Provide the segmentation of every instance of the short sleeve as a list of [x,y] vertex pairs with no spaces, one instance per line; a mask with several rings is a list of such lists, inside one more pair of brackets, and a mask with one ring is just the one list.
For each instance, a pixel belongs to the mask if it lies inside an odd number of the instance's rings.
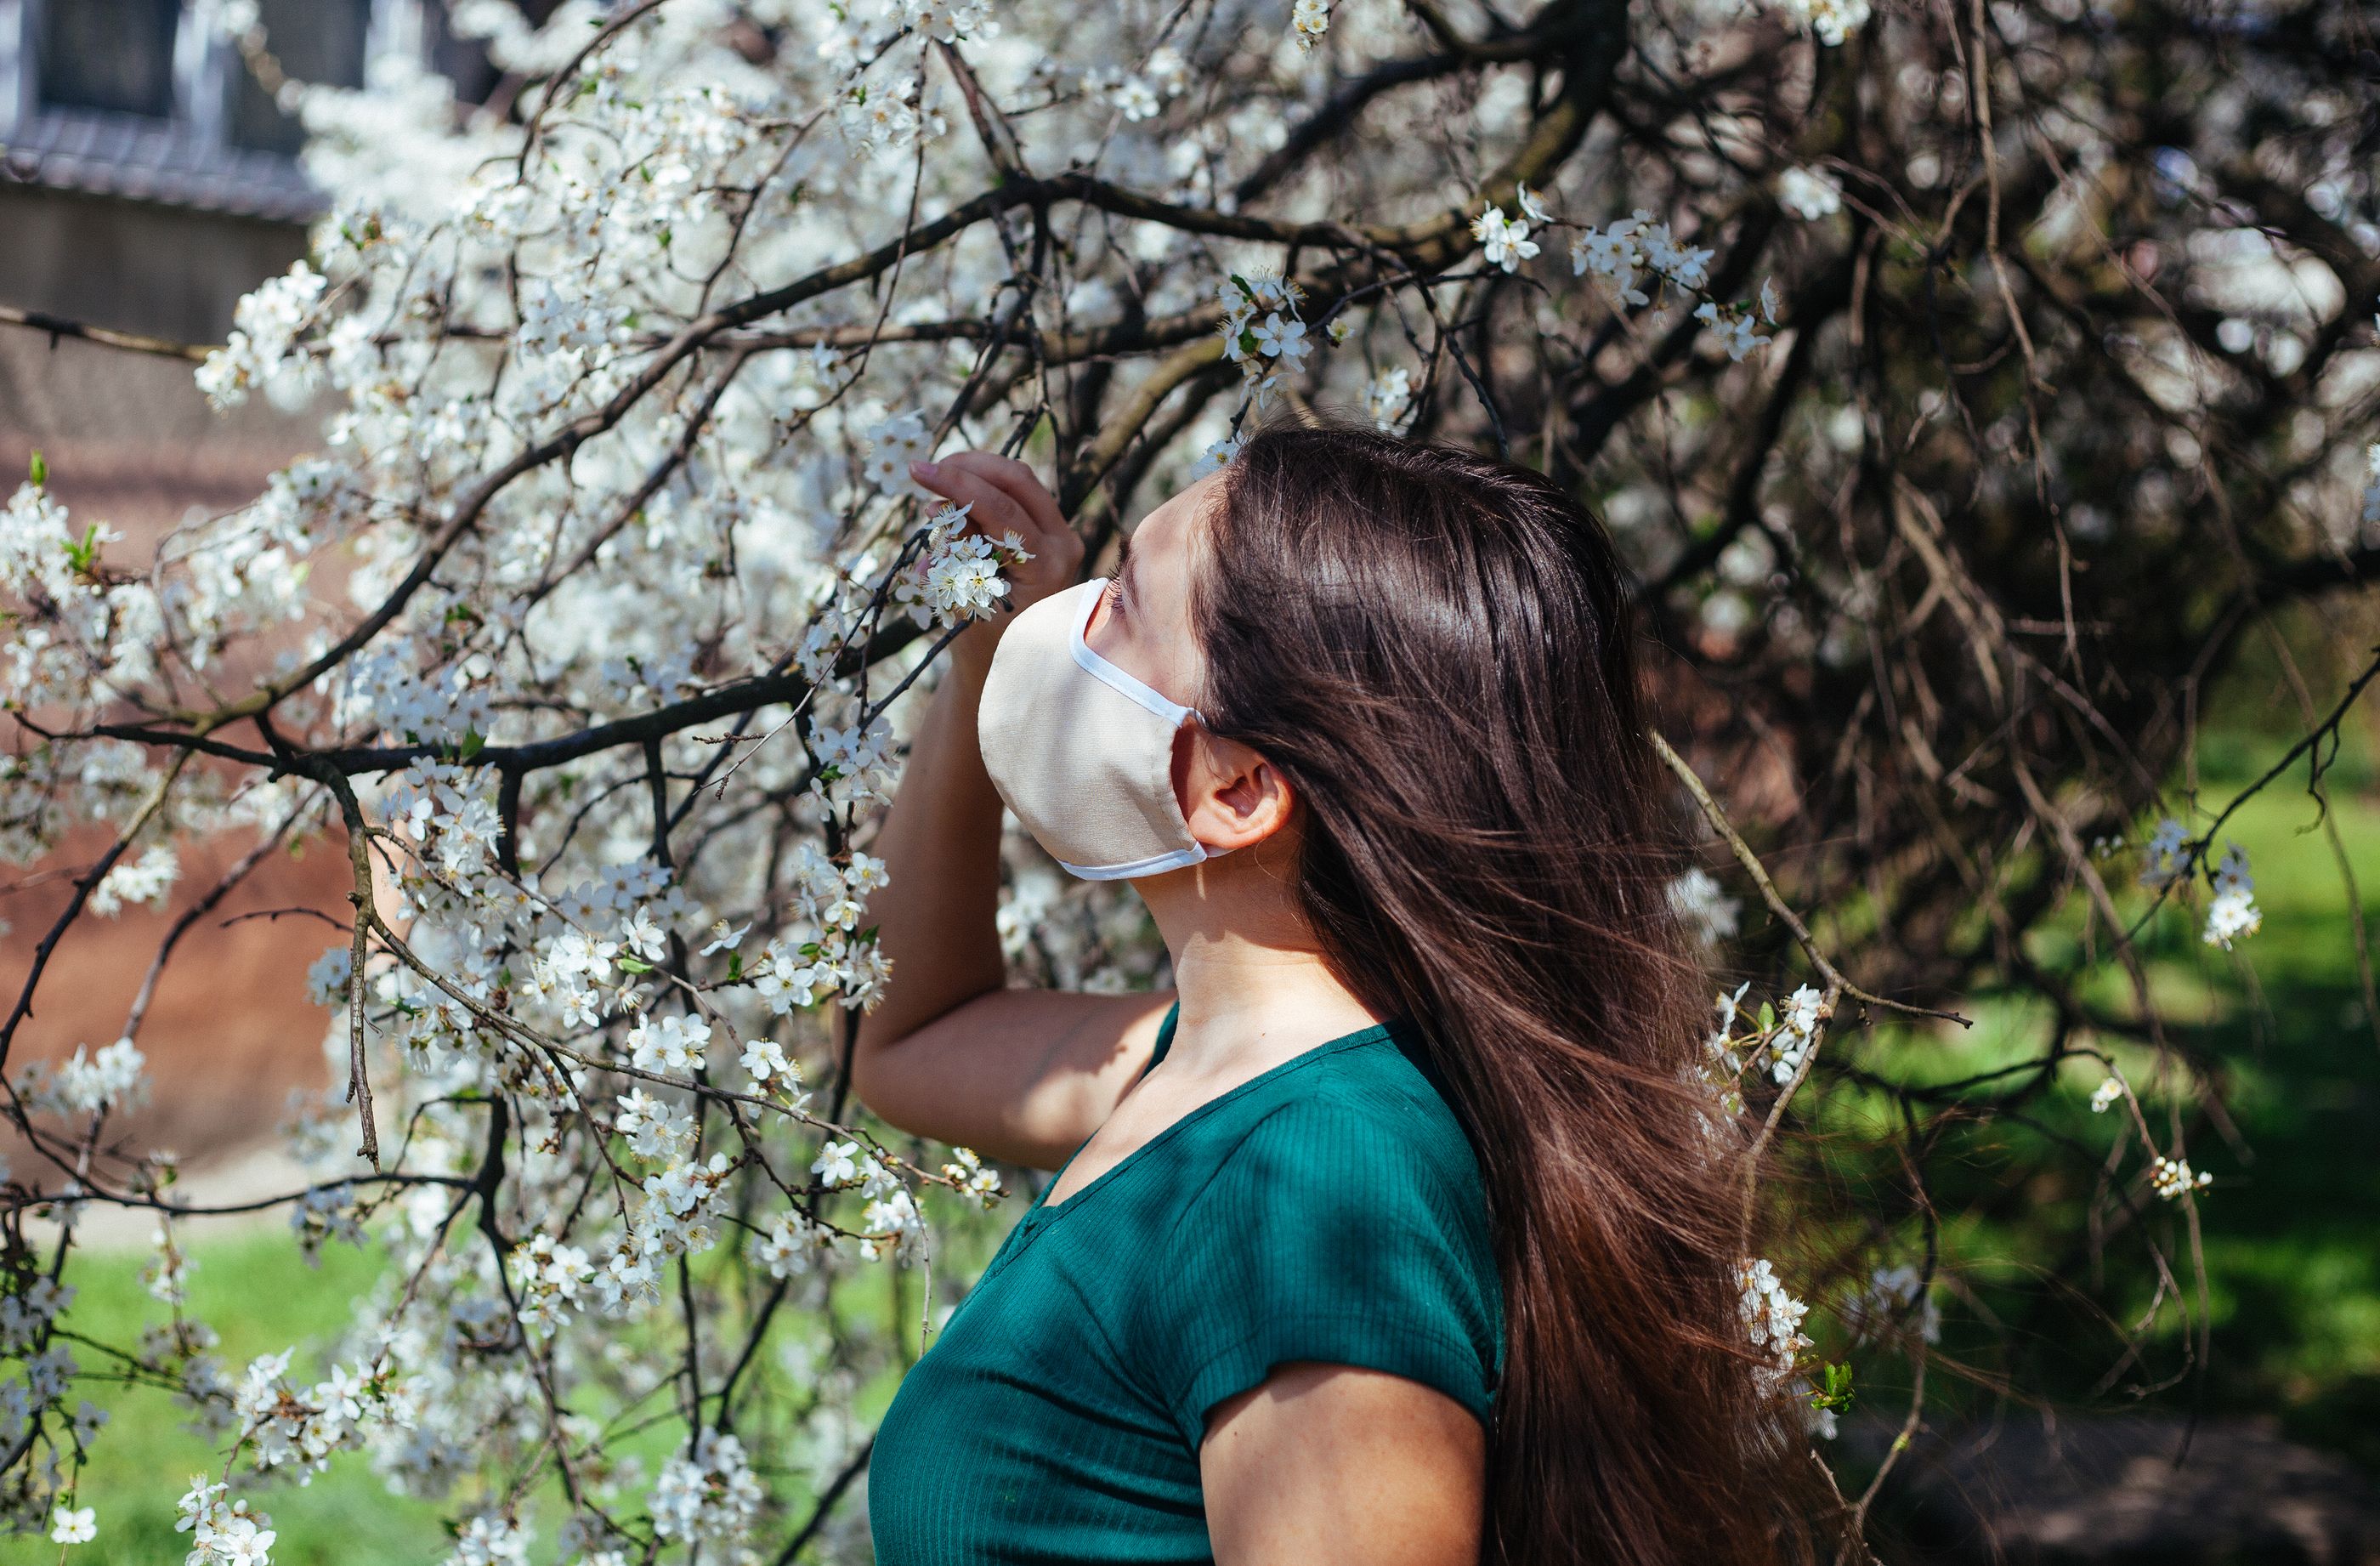
[[1186,1211],[1175,1239],[1174,1284],[1164,1290],[1157,1339],[1161,1398],[1194,1451],[1213,1405],[1261,1383],[1280,1363],[1309,1360],[1365,1367],[1404,1377],[1445,1393],[1488,1422],[1500,1358],[1500,1291],[1475,1163],[1450,1118],[1433,1123],[1408,1103],[1346,1102],[1324,1099],[1286,1103],[1255,1124]]

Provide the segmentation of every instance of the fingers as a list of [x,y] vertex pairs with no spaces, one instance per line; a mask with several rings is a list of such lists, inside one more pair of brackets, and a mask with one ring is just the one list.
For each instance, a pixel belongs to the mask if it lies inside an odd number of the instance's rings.
[[1012,530],[1022,537],[1037,531],[1029,516],[1013,496],[973,473],[947,460],[940,465],[912,464],[912,473],[918,482],[956,505],[969,507],[968,521],[974,529],[995,540]]
[[960,452],[935,463],[913,464],[911,472],[920,484],[959,504],[973,503],[978,508],[970,514],[991,536],[1012,528],[1029,542],[1038,536],[1067,530],[1054,497],[1026,465],[1015,459],[982,452]]

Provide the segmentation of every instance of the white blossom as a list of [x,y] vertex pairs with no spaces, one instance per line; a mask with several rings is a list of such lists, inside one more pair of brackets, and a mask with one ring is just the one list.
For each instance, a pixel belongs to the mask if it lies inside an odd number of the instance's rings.
[[1792,1296],[1784,1287],[1771,1263],[1765,1259],[1747,1258],[1740,1264],[1740,1316],[1750,1341],[1765,1357],[1755,1376],[1764,1393],[1774,1394],[1794,1376],[1801,1352],[1812,1342],[1799,1331],[1809,1307]]
[[711,1035],[711,1026],[702,1018],[684,1014],[641,1019],[629,1034],[632,1061],[639,1069],[685,1076],[703,1069]]
[[1671,912],[1704,948],[1715,947],[1736,935],[1741,913],[1741,902],[1726,894],[1719,882],[1701,867],[1691,867],[1670,881],[1665,892]]
[[2203,939],[2205,943],[2230,950],[2235,941],[2255,932],[2261,927],[2262,914],[2253,900],[2253,884],[2243,850],[2235,843],[2227,845],[2227,851],[2214,871],[2213,894],[2208,905]]
[[1651,302],[1637,280],[1646,258],[1634,238],[1647,214],[1642,214],[1600,227],[1584,226],[1572,242],[1571,252],[1573,275],[1593,275],[1602,280],[1617,299],[1628,305],[1642,306]]
[[2187,873],[2192,862],[2192,849],[2187,831],[2178,819],[2167,817],[2160,819],[2150,841],[2144,847],[2143,866],[2139,873],[2140,884],[2151,888],[2160,888]]
[[145,1056],[128,1037],[91,1053],[87,1045],[78,1045],[67,1061],[51,1069],[36,1063],[27,1067],[19,1075],[18,1091],[34,1110],[85,1116],[136,1100],[146,1094]]
[[1366,408],[1376,428],[1384,432],[1393,432],[1400,429],[1411,407],[1413,395],[1409,371],[1402,367],[1394,367],[1376,377],[1368,383],[1366,392]]
[[858,1145],[850,1141],[830,1141],[810,1166],[811,1171],[830,1189],[853,1183],[857,1177]]
[[2212,1183],[2212,1174],[2194,1171],[2186,1160],[2158,1156],[2154,1159],[2150,1171],[2150,1183],[2156,1195],[2169,1201],[2178,1200],[2185,1195],[2204,1188]]
[[696,1439],[691,1452],[673,1456],[662,1468],[649,1500],[655,1531],[661,1537],[735,1545],[746,1537],[758,1517],[763,1493],[747,1461],[740,1441],[732,1434],[704,1429]]
[[1810,986],[1800,986],[1787,1000],[1771,1038],[1771,1079],[1780,1085],[1789,1081],[1800,1071],[1806,1054],[1815,1045],[1828,1014],[1822,993]]
[[482,1515],[471,1518],[456,1537],[455,1549],[446,1557],[446,1566],[528,1566],[528,1532],[508,1517]]
[[749,1248],[751,1256],[775,1278],[783,1279],[808,1273],[832,1255],[837,1239],[833,1232],[797,1210],[788,1209],[774,1216],[764,1230],[754,1237]]
[[1499,205],[1491,203],[1472,222],[1472,233],[1482,244],[1483,260],[1509,273],[1515,272],[1521,261],[1536,257],[1540,248],[1529,236],[1527,222],[1509,219]]
[[1800,27],[1814,33],[1828,45],[1841,45],[1850,34],[1864,27],[1871,14],[1869,0],[1776,0],[1779,8]]
[[1754,319],[1746,312],[1723,308],[1715,301],[1706,300],[1694,310],[1694,317],[1708,325],[1731,361],[1740,362],[1755,349],[1768,344],[1772,338],[1757,332]]
[[160,845],[145,850],[137,862],[119,861],[91,890],[86,904],[91,912],[102,917],[113,917],[128,903],[161,906],[178,875],[178,856],[171,847]]
[[1789,215],[1805,221],[1814,221],[1841,211],[1842,188],[1836,177],[1823,169],[1797,165],[1787,168],[1778,176],[1779,203]]
[[1330,0],[1293,0],[1292,10],[1293,35],[1301,49],[1308,50],[1328,31],[1330,21]]
[[264,283],[241,299],[235,311],[235,325],[225,346],[211,354],[197,372],[198,386],[219,407],[244,402],[250,389],[264,384],[291,366],[298,334],[309,322],[328,282],[301,258],[283,276]]
[[1918,1338],[1928,1344],[1939,1341],[1940,1312],[1918,1267],[1904,1265],[1874,1268],[1865,1290],[1852,1299],[1848,1314],[1850,1327],[1859,1338],[1872,1340],[1891,1330],[1913,1328]]
[[1216,441],[1205,448],[1191,467],[1190,477],[1194,479],[1200,478],[1229,465],[1238,455],[1242,443],[1238,437],[1226,437]]

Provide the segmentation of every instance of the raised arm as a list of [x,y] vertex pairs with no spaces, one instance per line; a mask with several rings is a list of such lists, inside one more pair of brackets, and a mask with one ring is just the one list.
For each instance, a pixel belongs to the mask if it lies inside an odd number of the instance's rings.
[[[940,686],[914,737],[900,786],[873,849],[886,861],[890,881],[869,902],[892,973],[882,1002],[861,1020],[853,1066],[855,1092],[878,1115],[894,1125],[1033,1167],[1055,1168],[1096,1129],[1148,1060],[1169,996],[1098,996],[1043,990],[1009,990],[996,927],[1002,804],[980,759],[976,734],[977,705],[1007,614],[969,628],[952,647]],[[995,541],[1013,530],[1035,558],[1011,570],[1011,613],[1075,582],[1083,549],[1047,490],[1020,461],[967,452],[917,470],[918,481],[970,510],[970,523]]]

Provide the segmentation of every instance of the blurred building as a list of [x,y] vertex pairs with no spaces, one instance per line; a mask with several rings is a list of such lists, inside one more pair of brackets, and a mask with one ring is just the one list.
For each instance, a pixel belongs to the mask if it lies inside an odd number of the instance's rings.
[[259,79],[274,70],[295,82],[360,87],[370,60],[405,54],[450,74],[466,102],[482,96],[492,73],[477,47],[451,37],[442,0],[256,0],[270,66],[261,73],[223,29],[226,0],[0,0],[0,301],[182,340],[219,340],[229,325],[232,302],[259,278],[282,270],[304,249],[303,225],[323,204],[297,164],[303,129]]
[[[239,296],[306,252],[308,223],[325,204],[298,164],[303,128],[260,79],[358,87],[374,61],[400,52],[449,74],[464,102],[481,102],[495,82],[483,55],[447,30],[444,0],[256,0],[268,68],[259,69],[223,29],[227,0],[0,0],[0,305],[191,345],[222,341]],[[139,560],[191,512],[217,513],[253,499],[269,473],[315,443],[320,421],[263,404],[219,415],[194,388],[188,358],[131,352],[0,322],[0,502],[18,485],[36,447],[45,455],[52,490],[81,521],[107,521],[126,536],[122,555]],[[253,917],[194,928],[168,968],[142,1036],[158,1087],[135,1134],[198,1158],[235,1149],[274,1129],[289,1086],[322,1082],[322,1013],[304,1002],[300,976],[323,942],[295,921]],[[164,913],[131,908],[114,920],[85,920],[60,947],[15,1063],[112,1040],[170,917],[208,889],[246,844],[197,845]],[[55,917],[66,885],[46,866],[0,872],[0,987],[13,997],[38,933]],[[273,862],[219,912],[223,918],[301,904],[335,905],[345,872],[333,854]],[[61,857],[80,866],[88,844],[71,841]]]
[[[0,305],[190,344],[222,341],[240,295],[306,252],[306,224],[325,203],[298,166],[303,129],[223,26],[232,0],[0,0]],[[227,507],[253,495],[265,474],[305,446],[314,425],[254,406],[228,418],[212,413],[191,385],[188,362],[122,352],[0,323],[0,486],[11,485],[36,446],[45,451],[61,497],[142,539],[175,524],[191,506]],[[483,98],[494,76],[477,46],[451,35],[444,0],[254,0],[269,70],[296,82],[359,87],[373,60],[402,53],[448,73],[465,102]]]

